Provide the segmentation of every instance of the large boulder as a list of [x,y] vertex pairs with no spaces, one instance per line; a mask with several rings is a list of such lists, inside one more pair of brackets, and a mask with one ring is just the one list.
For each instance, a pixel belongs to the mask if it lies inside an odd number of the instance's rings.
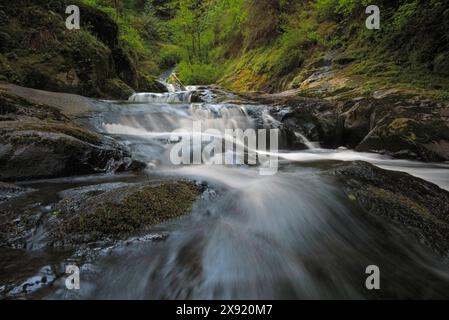
[[[42,90],[74,93],[92,97],[127,99],[130,91],[139,89],[139,75],[137,71],[138,55],[130,48],[125,48],[119,40],[119,31],[117,23],[107,14],[97,9],[78,1],[70,2],[65,0],[43,1],[29,1],[19,0],[4,5],[0,3],[0,13],[7,18],[2,20],[0,15],[0,80]],[[80,30],[67,30],[65,23],[66,16],[65,11],[66,5],[76,4],[80,7],[81,25]]]
[[449,105],[416,96],[402,96],[394,93],[379,95],[375,97],[362,97],[339,101],[331,101],[320,99],[313,99],[297,96],[295,92],[287,92],[282,94],[264,95],[254,95],[249,97],[272,105],[271,114],[294,132],[299,132],[311,141],[320,141],[323,147],[336,147],[343,146],[356,149],[358,151],[383,153],[398,158],[414,159],[424,161],[449,161]]
[[96,242],[109,243],[119,240],[125,240],[130,236],[144,233],[154,226],[191,212],[193,203],[200,197],[202,186],[191,182],[179,181],[168,181],[158,184],[145,184],[123,185],[117,184],[109,189],[101,186],[86,187],[68,191],[61,194],[63,198],[59,203],[53,206],[53,214],[48,225],[49,233],[49,245],[69,247]]
[[0,90],[0,133],[2,137],[0,144],[0,181],[12,181],[56,177],[105,172],[129,169],[133,163],[129,150],[109,137],[100,135],[77,123],[67,114],[57,107],[35,103],[19,97],[6,90]]
[[322,100],[297,97],[292,97],[292,99],[280,100],[275,102],[276,108],[271,108],[271,113],[277,120],[281,121],[284,127],[294,132],[298,132],[311,141],[319,142],[321,146],[333,148],[339,146],[341,142],[341,134],[339,131],[338,110],[335,104]]
[[11,181],[66,176],[124,170],[129,168],[132,163],[131,156],[128,150],[111,139],[99,136],[94,133],[82,128],[68,124],[52,123],[39,124],[8,122],[0,122],[0,129],[3,139],[0,145],[0,181]]
[[343,123],[344,140],[350,147],[354,147],[359,151],[382,152],[398,158],[418,159],[424,161],[449,161],[449,121],[443,116],[449,108],[442,104],[420,98],[408,99],[393,97],[378,99],[365,99],[355,102],[348,110],[342,113]]
[[429,182],[405,173],[384,170],[364,162],[355,162],[351,163],[340,163],[325,173],[337,177],[349,199],[357,203],[362,208],[361,212],[383,218],[405,232],[411,234],[421,243],[429,247],[445,258],[449,260],[449,192]]
[[416,159],[424,161],[445,161],[449,160],[449,126],[443,121],[435,117],[424,119],[416,116],[408,118],[399,116],[395,117],[391,116],[381,120],[355,148],[359,151],[369,151],[386,153],[398,158],[403,158]]
[[12,184],[8,183],[0,182],[0,204],[9,200],[15,198],[31,191],[31,189],[22,187]]

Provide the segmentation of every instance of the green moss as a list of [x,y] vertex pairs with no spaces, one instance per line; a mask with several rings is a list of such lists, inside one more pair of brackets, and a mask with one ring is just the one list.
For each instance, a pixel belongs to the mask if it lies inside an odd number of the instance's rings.
[[130,97],[133,94],[134,90],[127,85],[121,80],[117,78],[113,78],[115,79],[111,79],[107,80],[103,90],[104,90],[109,93],[109,94],[112,98],[119,99],[126,99]]
[[74,125],[66,123],[49,122],[45,123],[38,123],[22,122],[17,124],[16,130],[21,131],[25,131],[29,130],[45,132],[57,133],[61,133],[66,135],[71,136],[82,141],[88,142],[94,144],[98,144],[100,141],[100,136],[97,134],[84,128]]
[[157,186],[148,186],[141,189],[128,195],[121,202],[107,202],[99,205],[97,209],[93,212],[83,212],[74,218],[68,217],[52,235],[57,239],[68,234],[83,235],[86,237],[88,242],[108,238],[117,239],[125,237],[133,233],[144,230],[149,227],[180,216],[188,213],[200,194],[198,187],[195,184],[187,182],[180,182],[172,183],[168,182]]
[[218,79],[219,75],[219,69],[211,64],[203,64],[199,63],[195,64],[190,64],[185,62],[181,62],[178,67],[179,77],[183,83],[201,85],[206,85],[215,83]]
[[33,117],[37,118],[41,120],[58,121],[64,121],[68,118],[64,116],[59,109],[47,105],[37,104],[31,102],[18,96],[11,94],[4,90],[0,89],[0,115],[23,116]]
[[[81,29],[68,31],[65,26],[66,15],[64,10],[67,4],[66,0],[53,0],[49,3],[44,1],[34,2],[13,1],[0,11],[8,18],[0,26],[0,80],[6,81],[28,87],[51,91],[75,93],[93,97],[120,98],[125,96],[124,91],[130,92],[128,86],[138,90],[137,70],[144,70],[145,74],[159,74],[157,51],[160,46],[153,41],[146,40],[144,35],[152,33],[143,12],[130,11],[123,15],[116,15],[113,11],[111,16],[93,7],[82,4],[79,0],[69,3],[79,5],[81,12]],[[99,3],[90,3],[100,8],[104,5],[110,8],[105,2]]]
[[422,120],[406,118],[396,118],[386,127],[382,130],[380,130],[383,136],[391,137],[395,136],[407,141],[414,143],[429,143],[434,141],[449,140],[449,128],[443,121],[438,119]]
[[414,213],[427,218],[431,217],[430,213],[428,209],[422,206],[411,199],[401,194],[392,192],[388,190],[371,186],[367,186],[365,192],[371,196],[369,197],[376,198],[384,202],[385,202],[386,206],[398,207],[402,207],[403,209],[413,211]]

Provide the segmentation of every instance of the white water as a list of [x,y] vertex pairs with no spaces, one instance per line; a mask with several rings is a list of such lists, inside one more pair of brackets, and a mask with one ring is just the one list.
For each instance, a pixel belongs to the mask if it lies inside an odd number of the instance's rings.
[[[321,164],[325,169],[327,161],[367,161],[387,169],[405,171],[448,188],[449,173],[448,166],[393,159],[380,155],[343,150],[322,150],[299,134],[297,138],[311,149],[305,150],[281,151],[275,154],[282,160],[278,175],[262,177],[256,167],[242,166],[172,165],[167,156],[172,144],[169,140],[172,130],[183,128],[190,135],[202,134],[191,130],[193,121],[201,121],[203,131],[212,128],[221,131],[236,128],[255,128],[257,121],[249,116],[259,109],[249,105],[168,103],[151,101],[111,106],[102,118],[102,128],[127,144],[138,159],[152,164],[152,174],[158,177],[188,178],[206,182],[215,191],[194,206],[191,215],[167,227],[170,232],[169,238],[161,244],[145,243],[114,250],[108,258],[96,262],[103,272],[83,287],[79,295],[91,298],[207,299],[346,298],[420,298],[424,292],[433,297],[447,297],[449,282],[447,267],[415,241],[404,235],[383,220],[363,215],[345,195],[333,179],[323,177],[319,168],[310,164]],[[381,268],[383,291],[375,293],[365,290],[365,267],[375,263]],[[266,112],[261,112],[262,126],[276,127],[280,124]]]
[[136,93],[132,95],[129,99],[130,102],[138,102],[159,103],[190,103],[191,93],[190,91],[178,92],[174,92],[160,93]]

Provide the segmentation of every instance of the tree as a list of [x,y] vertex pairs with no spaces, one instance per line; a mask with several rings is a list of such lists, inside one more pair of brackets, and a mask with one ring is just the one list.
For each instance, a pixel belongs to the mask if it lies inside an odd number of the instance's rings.
[[180,0],[178,9],[175,17],[172,23],[174,27],[177,40],[181,43],[177,43],[186,49],[189,62],[192,63],[196,61],[203,63],[207,58],[207,54],[203,40],[203,35],[207,28],[208,24],[208,20],[206,14],[209,1],[195,0]]

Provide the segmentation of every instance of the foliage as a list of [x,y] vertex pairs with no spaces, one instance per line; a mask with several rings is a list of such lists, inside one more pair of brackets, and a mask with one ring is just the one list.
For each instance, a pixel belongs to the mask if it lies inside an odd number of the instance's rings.
[[[392,83],[401,82],[414,86],[437,87],[440,81],[442,90],[449,81],[449,68],[446,62],[449,57],[449,2],[441,0],[378,0],[375,4],[381,8],[381,31],[367,30],[365,26],[365,8],[373,2],[368,0],[139,0],[78,0],[108,14],[118,26],[119,46],[143,79],[157,75],[166,69],[176,66],[181,80],[187,83],[207,84],[218,81],[235,80],[237,73],[256,89],[265,89],[268,82],[280,84],[278,90],[294,79],[303,79],[302,75],[311,75],[316,67],[315,61],[323,61],[323,56],[330,55],[333,62],[349,76],[379,77]],[[30,54],[28,64],[39,65],[42,72],[54,57],[52,50],[44,50],[46,46],[50,48],[58,47],[61,42],[57,35],[62,32],[59,21],[44,11],[32,9],[19,13],[20,19],[38,25],[45,21],[53,31],[49,32],[36,27],[25,35],[10,37],[19,26],[14,26],[15,20],[11,20],[0,34],[0,77],[19,80],[24,78],[20,66],[15,66],[9,56],[19,53],[12,49],[25,42],[31,44],[29,48],[23,50]],[[83,39],[67,36],[72,43],[86,46],[85,51],[93,52],[93,59],[86,65],[95,69],[96,59],[107,51],[92,35],[80,34]],[[39,6],[54,10],[54,1]],[[46,51],[43,55],[35,56],[33,50]],[[36,77],[35,82],[41,81],[42,77]]]
[[178,69],[180,79],[185,83],[192,84],[202,85],[209,84],[213,83],[217,81],[219,76],[219,71],[217,67],[211,64],[205,64],[197,63],[191,64],[186,61],[184,61],[179,64]]

